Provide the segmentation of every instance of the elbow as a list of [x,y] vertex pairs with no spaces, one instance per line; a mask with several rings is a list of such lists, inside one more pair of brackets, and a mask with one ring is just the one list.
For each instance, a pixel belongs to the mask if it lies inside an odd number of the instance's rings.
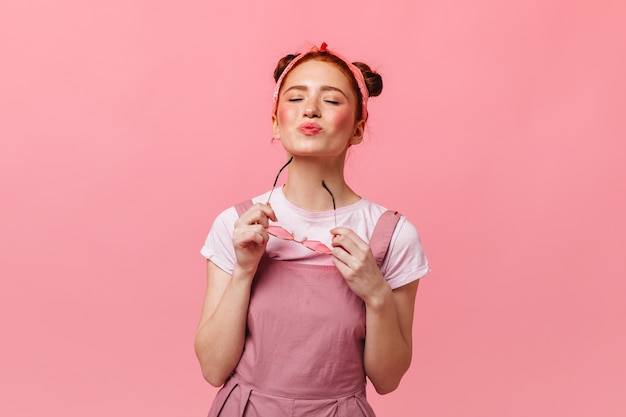
[[217,388],[223,386],[227,379],[227,376],[221,375],[211,369],[207,369],[203,368],[202,371],[203,378],[211,385]]
[[224,368],[219,367],[212,363],[203,362],[199,357],[200,361],[200,365],[203,378],[211,385],[218,388],[222,386],[232,374],[232,371],[228,371]]
[[410,362],[410,360],[407,364],[394,372],[389,371],[376,375],[368,375],[369,378],[376,392],[380,395],[385,395],[390,393],[396,390],[399,386],[404,375],[408,369]]
[[400,381],[401,380],[396,380],[398,381],[391,381],[384,383],[373,383],[375,390],[379,395],[385,395],[390,393],[394,391],[398,388]]
[[212,360],[210,355],[204,352],[203,346],[196,344],[196,355],[200,365],[202,376],[209,384],[215,387],[221,387],[232,373],[232,371],[226,371],[224,367],[216,366],[215,360]]

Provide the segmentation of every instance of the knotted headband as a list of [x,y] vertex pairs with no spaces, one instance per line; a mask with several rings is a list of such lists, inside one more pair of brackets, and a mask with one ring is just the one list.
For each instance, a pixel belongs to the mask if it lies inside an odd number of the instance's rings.
[[324,41],[319,48],[315,46],[311,48],[308,52],[299,54],[287,65],[278,79],[275,88],[273,96],[273,101],[272,114],[276,114],[279,94],[283,81],[290,70],[303,58],[311,53],[320,52],[325,52],[338,58],[344,62],[353,74],[361,94],[362,119],[366,120],[368,115],[367,108],[367,102],[369,97],[369,93],[361,70],[339,54],[331,50],[327,49],[327,45]]

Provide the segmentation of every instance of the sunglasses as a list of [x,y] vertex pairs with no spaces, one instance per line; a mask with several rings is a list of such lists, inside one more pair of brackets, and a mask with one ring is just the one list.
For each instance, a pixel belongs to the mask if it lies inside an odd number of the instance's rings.
[[[280,226],[270,225],[266,229],[269,234],[280,239],[290,241],[301,244],[308,249],[318,253],[328,255],[332,254],[332,249],[327,246],[322,242],[314,240],[310,240],[305,237],[301,240],[296,240],[293,233],[290,232]],[[272,194],[275,188],[281,173],[292,161],[294,157],[291,157],[280,169],[277,174],[268,198],[266,204],[269,205]],[[336,218],[336,208],[334,196],[323,180],[322,181],[322,186],[330,195],[332,200],[335,228],[337,223]]]

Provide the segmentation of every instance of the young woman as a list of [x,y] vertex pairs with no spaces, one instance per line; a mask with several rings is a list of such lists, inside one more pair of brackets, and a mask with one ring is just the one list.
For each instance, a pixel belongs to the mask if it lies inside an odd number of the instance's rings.
[[394,391],[410,365],[412,349],[412,323],[418,280],[430,270],[416,229],[404,216],[360,197],[344,180],[344,166],[347,150],[362,141],[366,124],[368,97],[380,95],[383,79],[363,63],[351,63],[324,44],[305,53],[281,58],[274,73],[276,81],[272,117],[274,138],[281,142],[288,156],[288,178],[283,188],[275,188],[280,170],[271,191],[223,211],[216,219],[201,252],[208,260],[208,286],[194,346],[206,381],[220,388],[208,416],[254,416],[269,417],[292,416],[375,416],[365,397],[366,377],[380,394]]

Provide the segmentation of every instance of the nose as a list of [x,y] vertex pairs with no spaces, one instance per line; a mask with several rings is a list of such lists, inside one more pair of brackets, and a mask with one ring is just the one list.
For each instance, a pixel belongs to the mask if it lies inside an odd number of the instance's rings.
[[315,99],[309,99],[305,104],[304,112],[304,116],[310,118],[318,117],[319,118],[321,116],[319,108]]

